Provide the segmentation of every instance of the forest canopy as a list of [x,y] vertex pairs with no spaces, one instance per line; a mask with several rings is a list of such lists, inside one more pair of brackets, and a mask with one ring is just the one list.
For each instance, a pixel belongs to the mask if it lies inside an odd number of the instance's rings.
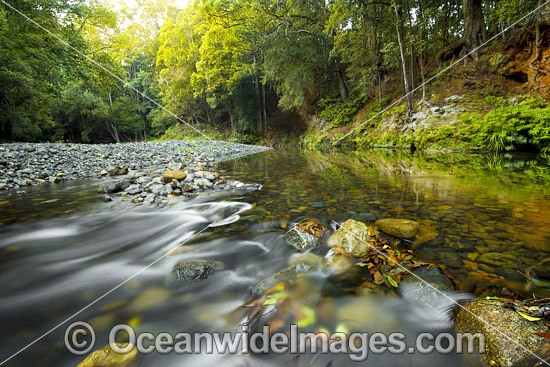
[[[468,53],[537,7],[537,0],[465,0],[461,1],[405,0],[370,1],[366,0],[302,0],[286,1],[198,0],[183,8],[176,7],[172,0],[139,0],[134,7],[97,0],[8,0],[0,5],[0,141],[33,141],[115,142],[148,139],[159,136],[179,122],[174,115],[193,126],[230,130],[234,134],[265,134],[269,116],[276,111],[310,111],[316,109],[335,114],[334,124],[346,123],[345,116],[357,110],[370,95],[378,93],[381,106],[384,97],[380,90],[388,74],[400,74],[403,95],[421,84],[431,70]],[[520,26],[533,24],[534,15],[522,22]],[[24,18],[18,11],[42,27]],[[409,98],[408,111],[413,109]]]

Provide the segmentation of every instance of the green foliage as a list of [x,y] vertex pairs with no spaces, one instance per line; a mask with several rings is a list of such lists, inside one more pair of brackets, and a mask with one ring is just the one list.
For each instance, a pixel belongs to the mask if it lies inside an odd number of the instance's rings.
[[329,123],[331,127],[337,127],[349,123],[359,110],[365,104],[365,97],[356,97],[350,96],[344,103],[338,98],[324,98],[319,102],[319,106],[323,109],[320,114],[323,119]]
[[426,128],[419,131],[415,142],[419,148],[424,148],[439,144],[444,144],[469,149],[482,149],[498,151],[507,151],[529,149],[536,149],[544,152],[550,150],[550,106],[541,99],[529,98],[516,105],[505,105],[495,108],[485,115],[478,113],[466,114],[458,124],[452,125],[445,125],[435,128]]

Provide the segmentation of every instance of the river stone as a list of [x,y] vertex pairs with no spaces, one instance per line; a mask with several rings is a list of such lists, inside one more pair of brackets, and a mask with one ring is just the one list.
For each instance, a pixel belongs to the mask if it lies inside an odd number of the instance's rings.
[[324,258],[322,263],[324,268],[334,275],[338,275],[344,273],[354,265],[356,261],[355,258],[341,254],[340,252],[333,249],[331,249]]
[[266,292],[270,288],[280,282],[300,277],[310,271],[314,267],[303,263],[299,263],[297,264],[293,264],[266,278],[261,281],[253,288],[252,293],[255,295],[260,295]]
[[138,194],[142,192],[142,190],[138,185],[134,184],[125,189],[126,192],[130,195],[134,195]]
[[419,267],[413,271],[413,273],[399,283],[398,291],[405,300],[412,300],[427,307],[435,309],[440,309],[450,302],[443,294],[450,294],[454,289],[453,281],[443,274],[439,268],[434,268],[429,270],[423,267]]
[[117,166],[113,168],[110,173],[110,176],[113,176],[124,175],[128,173],[128,167],[123,167]]
[[196,179],[195,179],[194,183],[196,186],[209,188],[213,186],[213,183],[207,179],[205,178],[198,178]]
[[168,171],[181,171],[182,167],[183,169],[183,165],[182,163],[170,162],[167,167]]
[[423,244],[433,240],[438,236],[438,231],[433,228],[429,226],[421,224],[420,223],[420,228],[418,232],[414,238],[412,243],[412,247],[413,249]]
[[394,237],[404,239],[412,239],[416,236],[420,229],[420,224],[414,221],[405,219],[398,219],[389,218],[385,219],[381,219],[375,222],[375,224],[378,230]]
[[510,254],[493,252],[489,252],[479,256],[476,261],[479,263],[484,263],[492,265],[497,267],[516,268],[518,267],[517,262],[518,261],[517,256]]
[[358,257],[365,257],[369,254],[370,248],[367,242],[369,238],[368,231],[368,226],[363,223],[350,219],[345,222],[342,225],[339,229],[332,234],[328,241],[328,247],[335,248],[342,250],[347,255]]
[[[497,300],[476,300],[464,306],[465,310],[460,308],[456,318],[455,327],[457,332],[466,333],[482,333],[485,337],[485,353],[481,356],[490,366],[503,367],[508,367],[530,355],[527,351],[537,351],[545,342],[545,338],[535,335],[535,333],[547,333],[547,327],[543,321],[528,321],[513,310],[504,307],[504,302]],[[514,343],[510,339],[520,344],[523,348]],[[487,325],[493,326],[496,330]]]
[[169,183],[174,179],[179,181],[184,180],[187,176],[186,172],[180,171],[174,171],[168,170],[163,173],[163,179],[165,183]]
[[287,232],[284,237],[287,244],[293,247],[299,251],[303,251],[308,249],[313,248],[317,245],[318,239],[310,233],[301,231],[295,227]]
[[364,213],[358,213],[353,215],[352,218],[353,219],[357,221],[364,222],[373,222],[377,220],[378,219],[376,215],[377,214],[371,213],[366,212]]
[[[122,354],[115,353],[111,348],[109,344],[107,346],[100,350],[95,351],[91,354],[83,361],[76,366],[79,367],[95,367],[99,366],[120,367],[124,367],[130,365],[134,360],[137,355],[138,351],[134,345],[130,352]],[[125,344],[118,344],[122,349],[126,349],[127,345]]]
[[216,268],[216,263],[212,261],[204,260],[185,260],[177,263],[174,267],[171,274],[172,277],[178,280],[198,280],[207,278]]

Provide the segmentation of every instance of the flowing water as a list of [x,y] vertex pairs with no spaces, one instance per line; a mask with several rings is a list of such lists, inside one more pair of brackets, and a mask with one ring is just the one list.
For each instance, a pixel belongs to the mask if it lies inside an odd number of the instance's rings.
[[[297,252],[285,244],[283,234],[302,218],[314,218],[328,227],[364,212],[377,217],[410,218],[438,230],[438,238],[416,249],[419,258],[444,266],[457,284],[461,294],[549,297],[550,264],[543,261],[550,256],[550,187],[544,184],[546,164],[538,156],[412,155],[401,152],[381,151],[342,154],[283,150],[270,151],[221,164],[224,174],[244,182],[263,183],[262,190],[206,193],[192,200],[174,199],[163,207],[146,206],[135,207],[119,200],[105,204],[95,190],[100,181],[92,180],[34,187],[24,196],[0,195],[0,362],[43,335],[50,332],[4,365],[9,366],[75,366],[85,358],[68,353],[63,341],[66,327],[73,321],[87,321],[97,332],[96,350],[107,344],[109,328],[121,323],[133,325],[137,332],[236,332],[250,309],[242,306],[254,299],[251,291],[257,283],[289,265]],[[352,290],[317,269],[292,284],[292,306],[286,318],[279,313],[276,322],[293,323],[312,310],[304,330],[384,332],[402,331],[408,342],[421,332],[441,333],[453,330],[444,309],[426,308],[404,300],[392,292],[382,294],[358,288]],[[346,355],[311,354],[298,356],[288,354],[246,355],[152,353],[136,357],[134,366],[256,366],[337,366],[354,364]],[[472,360],[453,354],[393,354],[369,355],[367,362],[379,366],[458,366],[475,365]],[[217,260],[217,270],[205,280],[187,282],[174,280],[170,275],[175,264],[185,259]],[[328,250],[323,245],[312,252],[323,257]],[[76,317],[67,319],[84,308]]]

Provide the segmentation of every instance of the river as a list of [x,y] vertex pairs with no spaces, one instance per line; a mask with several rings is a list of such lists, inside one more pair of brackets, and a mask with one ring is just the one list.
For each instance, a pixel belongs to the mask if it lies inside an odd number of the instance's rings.
[[[164,206],[134,206],[119,200],[104,204],[96,190],[101,180],[85,180],[30,188],[26,195],[0,195],[0,360],[4,360],[49,331],[47,335],[7,362],[5,366],[75,366],[86,357],[71,354],[64,345],[64,330],[73,321],[87,321],[97,332],[96,350],[107,344],[109,329],[116,324],[130,324],[139,332],[235,332],[246,317],[247,308],[240,307],[251,301],[251,290],[260,281],[286,267],[296,250],[285,244],[284,233],[303,218],[314,218],[329,228],[363,212],[381,218],[407,218],[435,228],[440,236],[415,250],[420,258],[443,266],[453,278],[462,294],[549,297],[550,263],[544,263],[550,252],[550,192],[542,158],[530,155],[434,155],[393,151],[375,151],[354,153],[284,150],[270,151],[222,163],[223,174],[244,182],[262,183],[262,190],[205,193],[192,200],[174,199]],[[451,332],[453,324],[436,311],[423,309],[392,294],[369,293],[356,286],[352,290],[317,270],[293,285],[293,305],[313,310],[315,316],[304,328],[310,330],[381,332],[401,331],[411,340],[421,332]],[[288,354],[242,355],[153,353],[136,357],[134,366],[283,366],[337,366],[354,364],[347,356],[325,354],[293,356]],[[476,364],[470,359],[452,353],[408,354],[370,354],[366,363],[379,366],[467,366]],[[205,280],[188,282],[171,279],[170,274],[176,263],[188,259],[216,260],[221,265]],[[292,323],[300,312],[289,311],[289,317],[280,322]],[[312,253],[323,257],[329,249],[319,246]]]

